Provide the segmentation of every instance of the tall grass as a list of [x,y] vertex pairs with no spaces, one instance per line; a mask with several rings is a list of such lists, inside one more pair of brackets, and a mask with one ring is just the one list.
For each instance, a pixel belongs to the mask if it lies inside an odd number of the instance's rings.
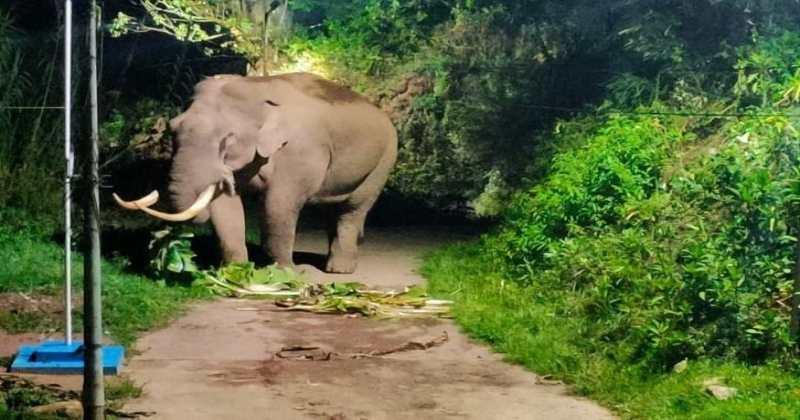
[[60,211],[61,170],[62,166],[60,158],[63,147],[63,118],[57,109],[13,109],[17,107],[44,107],[61,103],[59,44],[55,34],[44,42],[53,48],[29,48],[14,28],[9,16],[0,14],[0,86],[0,210],[12,207],[25,210],[38,216],[53,217]]

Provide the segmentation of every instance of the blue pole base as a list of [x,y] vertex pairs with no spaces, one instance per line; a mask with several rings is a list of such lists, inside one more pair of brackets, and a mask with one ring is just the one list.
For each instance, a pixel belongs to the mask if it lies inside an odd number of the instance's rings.
[[[68,346],[64,341],[46,341],[36,345],[25,345],[21,346],[9,370],[11,372],[50,374],[82,374],[84,370],[84,347],[82,342],[74,342]],[[103,371],[104,375],[116,375],[120,373],[124,356],[124,347],[117,345],[106,345],[102,347]]]

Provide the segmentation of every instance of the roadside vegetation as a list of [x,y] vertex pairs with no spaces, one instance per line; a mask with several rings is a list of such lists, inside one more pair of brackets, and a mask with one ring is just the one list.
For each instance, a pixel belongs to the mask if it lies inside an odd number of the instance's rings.
[[[564,313],[566,305],[574,305],[575,295],[556,298],[541,294],[539,289],[522,286],[510,280],[492,268],[496,263],[483,255],[481,247],[473,244],[453,247],[427,258],[423,273],[429,280],[429,290],[432,294],[455,301],[452,311],[457,323],[472,337],[490,345],[510,362],[520,364],[551,381],[562,381],[571,386],[574,392],[600,402],[624,418],[659,419],[795,419],[800,409],[797,396],[800,380],[796,372],[777,361],[755,363],[729,358],[700,357],[687,359],[685,370],[654,368],[630,355],[637,349],[620,342],[636,331],[620,332],[621,339],[596,337],[604,327],[603,323],[578,314]],[[718,400],[707,392],[708,385],[718,384],[737,389],[736,396],[728,400]]]
[[[0,261],[4,262],[0,267],[0,296],[8,294],[23,294],[33,299],[46,297],[55,308],[46,308],[4,307],[0,316],[0,328],[12,333],[31,332],[55,332],[63,329],[63,315],[61,299],[63,299],[63,247],[53,240],[49,229],[31,222],[13,223],[0,225]],[[129,270],[125,259],[121,257],[103,261],[103,272],[104,322],[107,334],[115,341],[126,346],[131,346],[139,333],[162,325],[177,315],[190,299],[206,296],[184,285],[171,283]],[[77,296],[73,319],[79,332],[81,319],[80,296],[82,285],[82,259],[78,255],[74,262],[73,287]],[[1,216],[19,218],[25,215],[3,211]]]
[[[680,84],[663,100],[647,101],[626,109],[609,103],[557,124],[548,142],[569,145],[554,155],[545,177],[514,195],[495,231],[474,244],[455,247],[429,257],[425,267],[433,293],[455,300],[454,317],[472,336],[489,343],[511,360],[574,385],[576,391],[606,403],[627,418],[796,418],[799,412],[798,393],[797,335],[792,326],[798,242],[799,161],[798,60],[800,36],[792,32],[761,36],[737,51],[738,76],[728,92],[710,97],[706,91],[683,92]],[[724,397],[711,395],[719,385],[735,394]]]
[[[261,1],[145,0],[142,7],[107,1],[111,48],[129,39],[182,47],[181,57],[153,65],[146,46],[117,63],[110,57],[103,101],[102,153],[108,182],[131,197],[161,186],[171,153],[166,121],[187,103],[193,83],[227,62],[243,73],[313,71],[357,89],[388,112],[400,133],[400,158],[385,195],[396,202],[496,221],[495,230],[476,241],[429,255],[424,268],[432,293],[452,301],[454,318],[467,332],[504,353],[509,360],[568,384],[627,418],[797,418],[800,408],[797,324],[792,325],[800,245],[800,7],[793,1],[583,0],[447,1],[356,0],[345,2],[296,0],[278,5],[266,31],[271,42],[264,55]],[[61,196],[61,121],[48,111],[2,110],[0,127],[0,293],[57,297],[61,282],[60,208]],[[129,346],[138,333],[168,321],[191,299],[207,296],[158,272],[175,260],[146,251],[149,232],[162,226],[136,224],[112,213],[103,228],[123,239],[110,242],[104,263],[106,324],[111,337]],[[44,51],[57,51],[58,37],[14,29],[11,19],[0,14],[0,106],[53,104],[61,98],[56,60]],[[0,328],[13,332],[60,329],[59,316],[23,312],[0,313]],[[138,251],[123,247],[129,228],[142,233]],[[145,80],[135,91],[122,82],[133,73]],[[80,260],[74,273],[80,290]]]
[[[15,376],[0,377],[0,419],[7,420],[52,420],[68,418],[79,418],[81,414],[79,395],[77,391],[65,390],[58,386],[47,384],[38,384],[32,380]],[[107,377],[105,385],[108,408],[108,418],[128,418],[140,414],[144,415],[149,413],[125,413],[119,411],[128,400],[139,397],[143,390],[125,376]]]
[[[37,332],[55,333],[63,329],[63,230],[60,225],[63,209],[63,119],[57,111],[46,109],[8,109],[4,107],[45,106],[60,102],[63,93],[57,62],[39,50],[27,47],[32,40],[13,27],[10,17],[0,13],[0,69],[4,75],[0,82],[0,145],[0,275],[0,328],[8,333]],[[109,257],[103,262],[104,284],[104,319],[108,334],[113,340],[130,347],[140,332],[162,325],[177,314],[196,294],[186,287],[159,281],[141,270],[133,270],[125,253],[112,257],[115,250],[107,249]],[[76,303],[80,302],[82,283],[82,260],[78,254],[73,263],[73,274]],[[76,332],[80,332],[81,305],[75,305]],[[40,41],[51,44],[56,52],[58,39],[55,34]],[[80,246],[80,236],[76,233],[72,241]],[[42,305],[31,303],[38,301],[46,303]],[[79,218],[75,223],[79,230]]]

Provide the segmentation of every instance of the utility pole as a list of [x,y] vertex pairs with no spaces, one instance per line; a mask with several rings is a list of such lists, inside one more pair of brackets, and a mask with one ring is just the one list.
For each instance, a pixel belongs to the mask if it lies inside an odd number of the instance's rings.
[[96,0],[90,0],[90,69],[91,73],[90,88],[91,135],[85,148],[87,155],[84,167],[84,180],[87,184],[86,198],[84,196],[84,232],[88,246],[84,253],[84,345],[85,357],[83,391],[84,420],[105,420],[105,401],[103,376],[102,344],[101,269],[99,215],[98,131],[98,84],[97,53],[98,7]]
[[64,264],[65,276],[64,304],[65,308],[65,344],[68,346],[72,344],[72,251],[72,205],[72,193],[71,184],[74,173],[74,156],[71,139],[71,132],[72,72],[72,13],[73,9],[72,0],[65,0],[64,47],[64,126],[65,144],[64,148],[65,156],[65,189],[64,194],[65,220],[65,234],[64,238],[65,260]]

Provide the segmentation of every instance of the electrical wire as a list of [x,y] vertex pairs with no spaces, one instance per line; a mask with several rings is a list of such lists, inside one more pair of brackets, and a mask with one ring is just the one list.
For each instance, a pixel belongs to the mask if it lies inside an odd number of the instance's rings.
[[[594,114],[601,115],[632,115],[655,116],[688,117],[721,118],[771,118],[775,117],[792,118],[800,118],[800,114],[788,113],[707,113],[682,112],[678,111],[673,112],[665,111],[637,111],[615,110],[596,110]],[[580,113],[592,110],[585,108],[573,108],[556,106],[523,104],[522,107],[533,109],[538,109],[556,111],[570,113]]]
[[4,106],[0,108],[0,109],[17,110],[62,110],[65,108],[62,106]]

